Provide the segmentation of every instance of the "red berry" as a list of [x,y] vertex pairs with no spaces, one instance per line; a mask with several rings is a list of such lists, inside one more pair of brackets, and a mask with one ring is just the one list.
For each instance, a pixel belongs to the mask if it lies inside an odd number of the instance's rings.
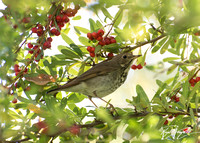
[[88,39],[93,40],[92,33],[87,33],[87,35]]
[[180,101],[180,97],[175,96],[177,97],[175,97],[175,102],[179,102]]
[[90,46],[88,46],[87,49],[88,52],[91,52],[92,47]]
[[97,33],[98,35],[103,36],[104,35],[104,31],[101,29],[99,29]]
[[94,53],[95,52],[95,48],[93,47],[92,47],[90,52]]
[[55,35],[55,34],[57,31],[58,30],[54,28],[50,30],[50,33],[54,35]]
[[15,72],[16,77],[20,72],[21,71],[16,71],[18,72]]
[[110,41],[111,45],[112,43],[116,43],[116,40],[115,39],[111,39]]
[[192,79],[189,80],[189,84],[190,83],[193,88],[196,83],[196,80],[192,78]]
[[140,64],[138,65],[137,66],[138,69],[142,69],[144,67]]
[[92,35],[93,38],[96,39],[97,39],[98,35],[96,32],[93,32]]
[[72,17],[72,13],[70,12],[66,12],[66,14],[68,17]]
[[73,9],[72,8],[68,8],[66,11],[66,12],[70,12],[71,13]]
[[67,15],[65,15],[62,17],[62,21],[66,23],[69,22],[69,19]]
[[63,27],[64,27],[64,23],[63,22],[59,22],[57,23],[60,29]]
[[102,41],[103,39],[102,35],[101,37],[100,35],[99,38],[98,36],[96,40],[98,41]]
[[95,53],[91,52],[90,51],[90,56],[93,57],[95,57]]
[[42,35],[44,32],[42,28],[41,27],[37,29],[37,34],[39,37],[42,36]]
[[45,41],[43,45],[43,47],[44,49],[49,48],[51,48],[51,43],[49,41]]
[[167,125],[168,124],[168,120],[167,119],[164,123],[164,125]]
[[113,53],[108,53],[108,57],[113,57],[114,56]]
[[31,29],[33,33],[37,33],[37,29],[38,28],[34,27]]
[[38,45],[36,45],[32,48],[35,50],[37,50],[39,48]]
[[75,9],[78,10],[80,9],[80,6],[79,5],[75,5]]
[[136,71],[137,67],[136,65],[132,65],[131,67],[134,71],[135,69]]
[[75,135],[79,134],[80,132],[80,127],[78,125],[74,125],[69,128],[70,133],[74,134]]
[[74,15],[78,12],[77,9],[73,9],[72,12],[72,16],[76,16]]
[[26,67],[24,70],[24,73],[27,73],[28,69]]
[[171,119],[173,118],[173,115],[169,115],[168,118]]
[[56,18],[55,18],[57,22],[60,22],[62,20],[61,16],[57,15]]
[[49,38],[48,36],[47,41],[52,42],[53,40],[50,36]]
[[52,15],[51,14],[47,17],[50,19],[51,19]]
[[12,28],[17,29],[18,25],[17,26],[16,24],[12,26],[14,27]]
[[28,45],[28,48],[32,48],[34,46],[30,43],[26,44]]
[[109,45],[110,43],[110,42],[109,38],[105,38],[104,41],[105,41],[105,45]]
[[14,98],[12,101],[12,103],[15,103],[13,104],[17,103],[17,98]]
[[15,72],[19,72],[19,65],[17,64],[14,65],[14,70]]
[[104,46],[105,45],[105,41],[103,40],[101,41],[99,41],[98,45]]
[[55,34],[57,36],[61,35],[59,34],[61,33],[57,30]]
[[29,51],[28,52],[28,53],[33,54],[33,51],[31,50]]
[[43,29],[43,26],[40,24],[37,25],[38,29]]
[[199,82],[200,81],[200,77],[196,77],[195,81],[196,79],[196,82]]

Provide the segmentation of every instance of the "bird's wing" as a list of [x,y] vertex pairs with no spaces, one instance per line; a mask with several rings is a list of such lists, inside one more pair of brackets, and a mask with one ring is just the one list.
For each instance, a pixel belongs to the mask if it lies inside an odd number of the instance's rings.
[[[78,84],[83,81],[93,78],[97,76],[105,75],[111,72],[112,71],[117,70],[119,65],[109,63],[111,62],[109,61],[104,61],[106,62],[102,62],[96,65],[87,71],[85,72],[81,75],[73,79],[62,86],[59,88],[63,88],[62,89],[70,87]],[[117,66],[114,66],[115,65]]]

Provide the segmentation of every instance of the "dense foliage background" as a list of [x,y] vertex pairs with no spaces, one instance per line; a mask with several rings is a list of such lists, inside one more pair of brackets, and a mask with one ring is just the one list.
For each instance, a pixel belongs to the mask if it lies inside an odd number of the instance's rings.
[[[200,84],[199,67],[200,57],[199,53],[200,35],[200,4],[198,0],[99,0],[92,1],[76,0],[19,0],[15,1],[11,0],[3,0],[3,3],[7,6],[5,10],[0,10],[3,15],[0,19],[0,105],[0,142],[88,142],[92,141],[101,142],[110,142],[118,138],[118,133],[121,129],[123,143],[134,142],[199,142],[199,99],[200,95],[199,88]],[[76,104],[82,101],[88,96],[76,93],[67,93],[68,96],[61,92],[54,96],[45,94],[49,89],[54,88],[74,77],[81,74],[93,66],[94,64],[113,57],[112,56],[125,51],[132,51],[137,54],[144,55],[137,60],[137,65],[132,67],[132,69],[140,69],[144,67],[154,72],[162,71],[166,74],[175,73],[173,77],[168,79],[164,82],[160,80],[155,81],[159,87],[150,101],[141,85],[136,86],[137,96],[133,96],[131,101],[127,99],[127,104],[132,106],[129,108],[115,108],[118,114],[111,112],[109,108],[103,107],[95,108],[80,107]],[[145,59],[147,53],[153,56],[158,53],[162,54],[169,53],[170,57],[164,58],[160,64],[165,63],[169,63],[170,67],[166,69],[158,65],[145,65]],[[83,9],[89,13],[93,13],[99,17],[99,20],[95,20],[91,16],[88,20],[90,25],[90,29],[81,26],[84,24],[74,25],[69,23],[74,20],[80,20],[85,13],[78,13]],[[68,46],[61,45],[54,47],[50,44],[57,36],[61,36]],[[57,48],[61,53],[49,56],[46,52]],[[70,35],[70,31],[74,31],[78,37],[76,40]],[[145,44],[149,47],[144,49]],[[79,40],[79,43],[73,42]]]

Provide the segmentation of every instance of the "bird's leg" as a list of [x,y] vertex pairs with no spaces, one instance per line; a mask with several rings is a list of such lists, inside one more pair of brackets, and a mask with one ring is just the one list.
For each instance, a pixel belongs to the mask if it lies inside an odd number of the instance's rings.
[[113,105],[105,100],[97,96],[95,91],[93,92],[95,96],[96,97],[100,99],[106,103],[110,105],[110,106],[113,110],[114,111],[115,111],[117,115],[118,115],[118,114]]
[[94,104],[97,109],[98,107],[93,101],[91,96],[88,96],[89,100]]

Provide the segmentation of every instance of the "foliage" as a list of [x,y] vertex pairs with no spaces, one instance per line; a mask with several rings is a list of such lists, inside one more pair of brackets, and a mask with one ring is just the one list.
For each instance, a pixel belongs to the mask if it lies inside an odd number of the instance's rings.
[[[200,84],[199,71],[199,67],[200,55],[199,57],[200,32],[199,27],[200,5],[198,0],[141,0],[99,0],[88,3],[82,0],[47,0],[41,1],[37,0],[33,1],[21,0],[16,1],[4,0],[3,1],[7,8],[1,11],[3,15],[0,19],[0,75],[1,79],[0,92],[0,142],[44,142],[53,141],[59,138],[60,142],[87,142],[95,140],[98,142],[109,142],[117,138],[117,132],[120,127],[124,127],[123,136],[124,143],[133,142],[170,142],[174,141],[187,142],[198,142],[199,126],[199,89]],[[174,56],[165,58],[162,62],[171,64],[165,73],[168,74],[174,72],[175,76],[165,81],[155,80],[159,87],[151,101],[141,86],[137,84],[136,88],[137,96],[126,102],[132,106],[132,108],[115,108],[117,112],[112,112],[108,109],[104,107],[100,107],[93,110],[83,107],[79,108],[76,104],[88,97],[78,93],[67,93],[67,97],[63,96],[63,91],[54,96],[50,96],[45,93],[50,89],[56,87],[60,84],[86,71],[96,63],[112,58],[113,54],[117,54],[122,52],[135,51],[139,48],[139,55],[145,45],[151,45],[138,60],[140,67],[145,65],[146,53],[150,51],[152,57],[156,53],[163,54],[167,52]],[[70,20],[80,20],[82,15],[77,10],[85,8],[99,16],[99,20],[89,18],[90,30],[80,25],[71,25]],[[67,45],[60,45],[56,48],[61,52],[52,56],[45,55],[46,50],[51,48],[52,37],[60,35]],[[78,37],[79,43],[78,45],[68,32],[73,29]],[[159,65],[147,65],[146,68],[154,72],[159,69]],[[109,10],[115,7],[118,11],[114,14]],[[85,122],[84,119],[92,118],[94,120]]]

